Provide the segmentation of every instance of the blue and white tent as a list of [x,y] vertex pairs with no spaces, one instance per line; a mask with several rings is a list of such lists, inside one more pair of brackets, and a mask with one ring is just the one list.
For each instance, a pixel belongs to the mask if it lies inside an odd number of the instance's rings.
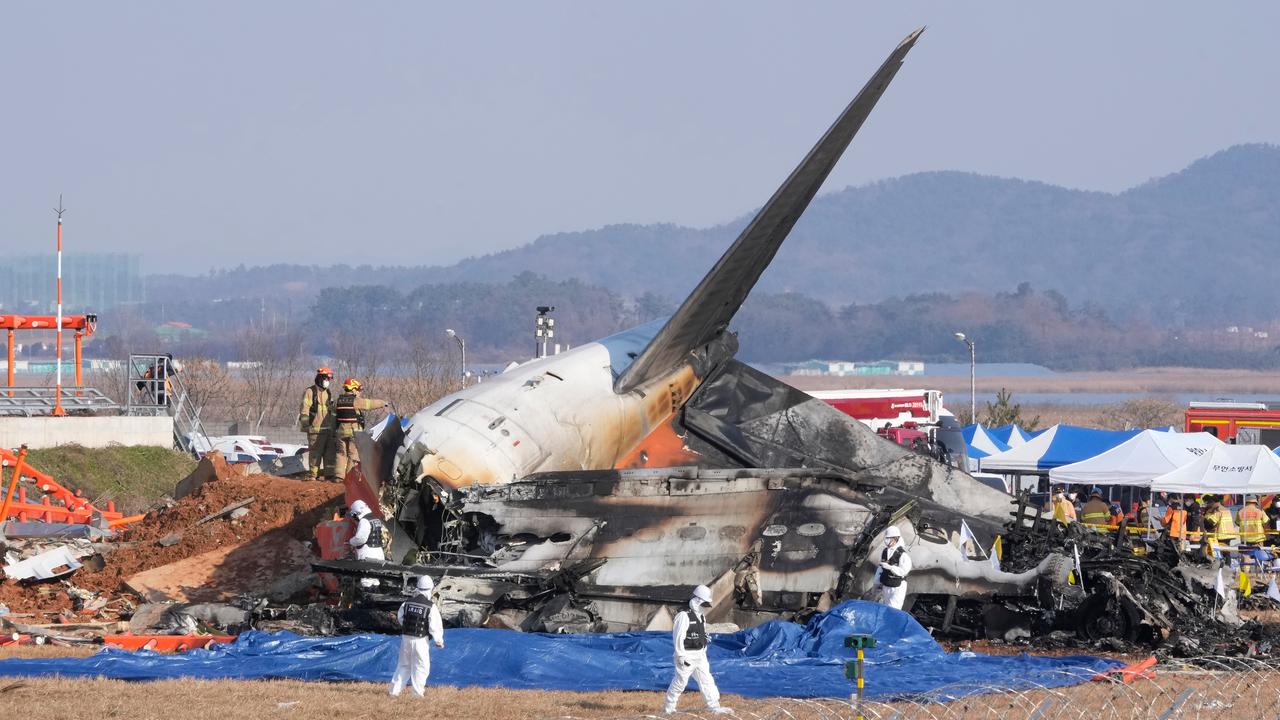
[[1017,447],[1032,439],[1035,435],[1024,430],[1016,424],[1011,424],[989,429],[988,432],[996,439],[1011,448]]
[[1010,449],[1008,445],[993,436],[986,428],[979,424],[970,424],[963,428],[962,433],[968,449],[968,457],[972,459],[984,458],[990,455],[1004,452]]
[[1012,447],[1009,451],[988,456],[982,460],[983,471],[1015,473],[1035,473],[1087,459],[1105,452],[1138,434],[1141,430],[1117,431],[1099,430],[1067,425],[1055,425],[1019,446]]

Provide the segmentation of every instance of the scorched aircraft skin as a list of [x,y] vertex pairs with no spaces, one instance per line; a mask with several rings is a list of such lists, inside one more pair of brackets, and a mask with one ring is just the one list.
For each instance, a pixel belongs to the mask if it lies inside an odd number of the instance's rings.
[[962,517],[986,543],[1009,516],[1010,498],[948,466],[888,442],[834,408],[734,360],[736,337],[727,330],[731,319],[902,64],[921,31],[905,38],[673,316],[551,357],[534,360],[441,399],[414,415],[405,432],[393,424],[362,452],[366,490],[395,528],[394,559],[431,566],[452,621],[465,625],[500,622],[530,629],[663,627],[665,606],[684,598],[692,584],[712,584],[721,600],[710,616],[748,625],[871,594],[884,529],[898,525],[916,568],[908,579],[910,592],[968,597],[1026,593],[1049,564],[1017,574],[1002,573],[980,556],[972,560],[957,540]]

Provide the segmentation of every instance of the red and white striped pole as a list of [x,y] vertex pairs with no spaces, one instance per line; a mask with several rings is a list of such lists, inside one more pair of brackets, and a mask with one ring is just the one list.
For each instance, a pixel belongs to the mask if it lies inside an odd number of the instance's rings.
[[64,212],[62,205],[62,196],[60,195],[58,208],[54,209],[57,215],[57,299],[56,342],[56,379],[54,416],[64,416],[66,413],[62,406],[62,332],[63,326],[62,303],[62,216]]

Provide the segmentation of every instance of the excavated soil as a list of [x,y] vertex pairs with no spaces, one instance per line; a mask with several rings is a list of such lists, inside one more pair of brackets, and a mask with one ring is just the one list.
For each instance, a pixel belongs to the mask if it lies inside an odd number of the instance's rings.
[[[314,526],[340,508],[343,485],[336,483],[293,480],[267,475],[244,475],[242,468],[228,465],[215,453],[206,458],[213,466],[214,477],[193,494],[178,501],[174,506],[155,510],[125,531],[115,550],[105,556],[105,567],[96,573],[86,567],[68,578],[76,587],[110,596],[129,592],[124,583],[131,575],[220,548],[237,546],[271,531],[280,530],[301,541],[312,542]],[[24,587],[8,581],[0,584],[0,600],[14,612],[51,612],[71,606],[65,592],[41,593],[38,586]],[[224,517],[196,525],[203,518],[248,497],[254,497],[245,516],[235,520]],[[159,540],[174,533],[181,535],[181,541],[168,547],[160,545]]]

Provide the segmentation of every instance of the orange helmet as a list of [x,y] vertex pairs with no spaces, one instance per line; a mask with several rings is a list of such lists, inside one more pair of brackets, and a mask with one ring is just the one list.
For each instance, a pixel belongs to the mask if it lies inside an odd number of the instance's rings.
[[360,391],[362,387],[360,381],[354,378],[349,378],[344,381],[343,386],[344,389],[350,392]]
[[326,376],[332,378],[334,374],[332,370],[328,366],[323,366],[316,369],[316,374]]

